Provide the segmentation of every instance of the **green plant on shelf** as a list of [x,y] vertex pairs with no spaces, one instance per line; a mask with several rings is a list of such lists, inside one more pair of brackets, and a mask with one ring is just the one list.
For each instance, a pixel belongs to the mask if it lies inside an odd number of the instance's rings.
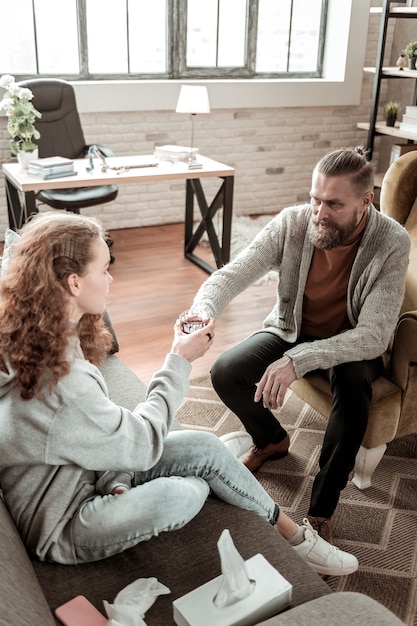
[[398,114],[400,106],[401,106],[399,102],[389,101],[384,104],[384,109],[386,122],[387,126],[394,126],[397,119]]
[[417,57],[417,41],[412,41],[414,42],[409,42],[404,49],[402,53],[406,55],[408,59],[408,64],[410,69],[415,69],[415,64]]

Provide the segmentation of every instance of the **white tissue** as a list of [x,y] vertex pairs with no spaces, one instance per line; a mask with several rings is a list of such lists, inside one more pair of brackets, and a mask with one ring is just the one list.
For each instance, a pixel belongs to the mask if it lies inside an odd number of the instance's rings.
[[236,548],[231,537],[229,530],[225,529],[221,534],[217,544],[221,562],[222,580],[221,586],[214,599],[214,604],[219,607],[224,607],[229,606],[247,597],[254,590],[256,583],[249,578],[244,560]]
[[120,591],[114,600],[113,604],[103,601],[104,606],[108,619],[107,626],[146,626],[146,622],[143,619],[147,610],[153,605],[158,595],[166,594],[170,593],[170,589],[164,585],[158,582],[157,578],[140,578],[130,584]]
[[253,626],[284,609],[290,603],[292,595],[292,586],[260,553],[244,561],[234,545],[228,530],[222,532],[217,545],[220,556],[222,574],[214,578],[179,598],[173,601],[173,613],[174,621],[177,626]]

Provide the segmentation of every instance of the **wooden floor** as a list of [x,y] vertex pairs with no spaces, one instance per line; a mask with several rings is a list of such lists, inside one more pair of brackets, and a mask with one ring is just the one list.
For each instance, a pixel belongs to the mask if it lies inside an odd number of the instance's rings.
[[[165,355],[170,350],[173,334],[172,329],[178,314],[189,307],[198,288],[208,276],[206,272],[183,257],[183,224],[176,224],[111,231],[115,261],[109,269],[114,279],[108,299],[108,309],[120,343],[119,357],[146,383],[161,365]],[[275,288],[269,284],[251,287],[232,302],[216,322],[216,336],[211,349],[200,359],[194,362],[191,377],[207,375],[215,358],[227,348],[234,345],[261,326],[263,319],[272,307],[275,299]],[[211,262],[210,252],[200,248],[198,254],[205,257]]]

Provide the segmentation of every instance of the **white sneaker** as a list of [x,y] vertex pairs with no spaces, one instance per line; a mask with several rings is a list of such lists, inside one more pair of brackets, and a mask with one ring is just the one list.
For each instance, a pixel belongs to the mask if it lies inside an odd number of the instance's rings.
[[298,545],[292,546],[295,550],[310,566],[315,571],[320,574],[333,576],[346,575],[353,573],[358,569],[358,562],[355,556],[351,554],[338,549],[327,542],[317,534],[305,517],[302,527],[304,531],[304,541]]
[[243,431],[236,431],[220,436],[219,438],[229,450],[232,454],[238,458],[253,446],[253,441],[251,436],[247,432]]

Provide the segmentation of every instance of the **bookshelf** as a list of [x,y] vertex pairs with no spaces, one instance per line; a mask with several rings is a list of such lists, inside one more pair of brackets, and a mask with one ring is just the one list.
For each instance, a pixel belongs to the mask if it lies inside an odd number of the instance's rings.
[[[417,141],[417,126],[415,133],[408,130],[400,129],[400,122],[396,123],[395,127],[388,126],[382,121],[378,120],[380,93],[381,84],[382,80],[408,80],[414,81],[414,94],[410,105],[417,105],[417,69],[405,69],[401,71],[396,67],[384,67],[383,64],[389,19],[417,19],[417,7],[401,7],[392,5],[405,4],[407,0],[384,0],[382,7],[371,7],[370,12],[381,15],[375,67],[365,67],[363,71],[374,75],[369,122],[358,122],[357,128],[367,131],[367,147],[370,160],[372,159],[375,137],[380,135],[384,135],[405,140],[411,144]],[[376,174],[376,185],[380,186],[384,172]]]

